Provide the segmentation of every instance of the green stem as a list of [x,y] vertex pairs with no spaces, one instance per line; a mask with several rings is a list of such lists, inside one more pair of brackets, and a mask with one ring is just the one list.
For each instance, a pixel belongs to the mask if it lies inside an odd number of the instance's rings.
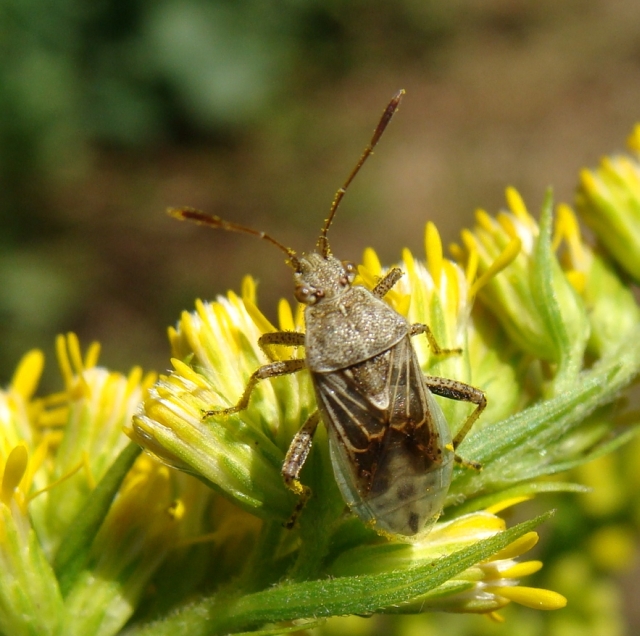
[[282,575],[282,570],[275,562],[275,556],[284,531],[282,523],[265,521],[251,556],[244,566],[243,572],[237,584],[232,589],[241,590],[246,593],[253,592],[267,587],[277,581]]
[[303,581],[317,578],[327,553],[332,536],[331,530],[342,513],[345,506],[334,479],[325,430],[317,432],[313,450],[306,463],[304,473],[312,492],[311,498],[307,502],[299,520],[300,546],[296,563],[288,574],[289,581]]

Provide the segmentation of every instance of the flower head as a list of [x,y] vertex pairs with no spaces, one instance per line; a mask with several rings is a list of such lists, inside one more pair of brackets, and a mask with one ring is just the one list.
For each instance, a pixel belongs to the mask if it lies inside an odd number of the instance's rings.
[[[195,313],[183,313],[176,329],[169,330],[174,356],[172,373],[159,379],[127,429],[130,436],[167,464],[195,474],[240,507],[267,520],[287,521],[295,506],[295,499],[283,484],[280,471],[290,440],[314,409],[314,398],[307,372],[258,382],[246,409],[225,418],[207,413],[236,404],[255,369],[269,361],[303,356],[303,352],[274,347],[268,358],[256,343],[262,334],[276,330],[257,308],[253,280],[244,279],[242,298],[232,293],[212,303],[197,302]],[[485,338],[471,326],[473,295],[488,281],[510,265],[519,252],[520,242],[507,239],[492,261],[486,263],[484,280],[476,284],[477,268],[470,266],[465,270],[443,257],[439,235],[431,223],[426,227],[427,262],[421,263],[405,250],[403,257],[403,275],[388,295],[388,302],[411,322],[431,325],[433,341],[420,337],[413,339],[420,362],[426,373],[472,382],[470,351],[479,356],[487,347]],[[476,513],[457,521],[438,523],[423,542],[398,548],[399,543],[370,544],[371,530],[343,515],[329,460],[321,436],[317,450],[310,458],[312,467],[303,471],[301,479],[312,486],[312,496],[299,515],[299,525],[284,542],[293,550],[297,541],[314,544],[313,550],[321,551],[339,536],[343,542],[355,541],[360,547],[344,551],[327,572],[351,577],[367,571],[361,564],[368,560],[390,568],[396,567],[378,558],[387,550],[395,550],[393,559],[404,553],[401,567],[410,567],[413,559],[423,562],[427,559],[448,558],[454,551],[505,531],[505,524],[494,515]],[[439,607],[459,611],[492,612],[509,601],[510,596],[535,604],[561,605],[553,593],[536,595],[516,586],[515,554],[499,558],[500,565],[490,559],[451,582],[406,606],[407,612]],[[367,250],[356,283],[373,288],[386,273],[373,250]],[[279,313],[281,331],[303,331],[301,311],[292,311],[287,303],[281,301]],[[440,400],[454,432],[470,411],[470,406]],[[448,505],[461,501],[456,478],[452,484]],[[369,550],[376,552],[376,559],[358,558]],[[497,383],[516,394],[517,384]]]
[[175,357],[172,361],[174,369],[170,375],[161,377],[126,431],[132,438],[168,464],[195,474],[246,509],[264,517],[285,520],[292,514],[295,500],[282,481],[280,473],[287,445],[299,423],[300,412],[309,414],[313,402],[306,378],[288,377],[276,382],[261,382],[252,397],[251,408],[225,420],[203,419],[203,413],[217,406],[228,407],[240,396],[250,375],[267,358],[256,344],[261,332],[257,324],[266,320],[253,306],[250,311],[252,282],[245,283],[246,303],[233,293],[215,303],[198,302],[196,312],[183,314],[177,329],[170,332]]
[[[132,614],[153,575],[177,549],[181,541],[203,533],[202,506],[211,499],[211,491],[195,480],[190,481],[145,455],[133,463],[137,451],[131,452],[122,430],[155,377],[151,374],[144,378],[137,367],[127,377],[97,366],[99,347],[94,343],[84,356],[74,333],[57,340],[58,359],[64,382],[64,391],[41,398],[34,398],[45,357],[37,350],[24,356],[8,389],[0,394],[0,632],[10,634],[116,634]],[[131,463],[133,468],[119,488],[118,470],[122,479]],[[132,460],[122,463],[122,457],[128,453]]]
[[511,240],[517,240],[522,247],[509,270],[508,276],[495,277],[479,290],[479,298],[499,320],[510,337],[522,350],[538,359],[556,365],[555,382],[544,389],[559,392],[574,379],[581,367],[591,328],[584,306],[553,253],[551,203],[550,195],[545,201],[540,227],[528,212],[522,199],[515,189],[507,188],[507,195],[510,211],[500,213],[495,220],[481,210],[477,215],[478,225],[474,232],[463,231],[463,240],[471,260],[475,254],[483,267],[487,268],[495,252]]
[[34,530],[28,511],[29,496],[33,488],[34,478],[45,458],[46,446],[39,445],[38,434],[33,417],[39,407],[32,399],[43,367],[43,355],[38,351],[32,351],[24,356],[7,391],[0,391],[0,471],[1,479],[0,502],[0,632],[8,634],[25,634],[29,633],[52,634],[58,633],[63,607],[62,597],[52,568]]
[[[538,534],[532,531],[523,535],[490,557],[461,572],[446,583],[397,607],[390,607],[386,611],[390,613],[410,613],[430,611],[448,611],[468,613],[492,613],[504,607],[512,601],[536,609],[559,609],[567,603],[564,597],[552,591],[520,586],[519,579],[538,571],[543,566],[540,561],[516,561],[519,557],[532,548],[538,541]],[[488,510],[464,515],[451,521],[437,524],[428,537],[422,541],[412,544],[381,544],[356,547],[343,553],[332,566],[330,572],[337,576],[351,576],[380,573],[414,568],[447,556],[463,548],[506,531],[505,521]],[[502,503],[501,507],[515,502]]]
[[560,204],[557,209],[553,246],[558,252],[559,260],[567,279],[583,300],[590,327],[590,335],[588,343],[588,350],[597,357],[617,346],[631,335],[640,318],[640,313],[632,291],[626,283],[619,278],[609,260],[583,240],[577,218],[573,210],[567,204]]
[[[580,176],[580,185],[576,198],[576,205],[583,218],[595,232],[613,260],[623,267],[636,282],[640,281],[640,261],[637,248],[640,241],[640,164],[637,158],[621,155],[603,158],[599,168],[595,170],[583,169]],[[638,144],[638,127],[629,139],[630,148],[637,152]]]

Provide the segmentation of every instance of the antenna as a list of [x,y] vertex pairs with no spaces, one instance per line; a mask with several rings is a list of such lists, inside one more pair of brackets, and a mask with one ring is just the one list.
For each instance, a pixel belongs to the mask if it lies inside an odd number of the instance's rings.
[[405,93],[405,89],[401,89],[394,96],[386,107],[370,141],[356,165],[341,188],[336,192],[329,214],[317,243],[317,249],[325,259],[329,255],[330,251],[327,235],[328,230],[332,223],[337,209],[349,186],[367,159],[372,153],[379,140],[395,112],[398,110],[400,102]]
[[250,234],[273,244],[287,255],[287,264],[291,265],[296,271],[300,271],[300,262],[294,250],[285,246],[264,232],[258,231],[246,226],[227,221],[217,216],[207,214],[199,210],[188,207],[181,208],[170,208],[166,211],[169,215],[180,220],[189,220],[202,225],[233,232]]

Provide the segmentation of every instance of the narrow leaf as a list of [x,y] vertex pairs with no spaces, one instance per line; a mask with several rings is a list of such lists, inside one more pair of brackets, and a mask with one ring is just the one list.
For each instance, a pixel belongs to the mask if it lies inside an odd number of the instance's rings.
[[92,543],[109,510],[112,502],[123,480],[142,450],[136,443],[129,443],[121,452],[98,484],[88,500],[85,506],[71,523],[68,531],[59,548],[54,561],[54,571],[58,577],[62,594],[66,595],[87,562]]
[[553,513],[546,513],[443,558],[407,571],[339,578],[280,585],[254,594],[238,598],[220,597],[208,598],[192,604],[162,621],[133,628],[126,632],[127,636],[172,636],[177,633],[187,633],[191,636],[216,636],[276,622],[309,618],[313,619],[350,614],[366,615],[412,599],[438,587],[466,569],[498,552],[548,518]]

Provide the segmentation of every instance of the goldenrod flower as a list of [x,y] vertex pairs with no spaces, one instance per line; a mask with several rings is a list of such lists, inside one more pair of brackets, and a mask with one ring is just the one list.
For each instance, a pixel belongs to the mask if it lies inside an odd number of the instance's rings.
[[[445,259],[436,226],[426,226],[424,261],[404,250],[400,267],[403,274],[384,299],[411,323],[429,324],[433,335],[412,338],[423,373],[472,384],[485,391],[490,405],[456,451],[458,464],[436,495],[445,503],[429,534],[406,540],[379,534],[348,511],[336,484],[324,426],[320,426],[300,478],[312,495],[303,502],[285,487],[280,471],[291,440],[317,406],[307,371],[259,381],[245,409],[223,418],[214,411],[236,405],[254,371],[269,361],[305,358],[304,347],[257,346],[261,334],[278,331],[304,333],[303,312],[281,300],[276,327],[259,310],[253,279],[245,278],[242,292],[195,305],[169,333],[173,356],[171,371],[157,380],[135,369],[127,376],[97,366],[98,345],[83,354],[75,335],[58,339],[58,356],[64,383],[62,392],[39,399],[34,397],[44,358],[38,351],[26,355],[7,390],[0,392],[0,632],[8,634],[62,634],[150,636],[157,632],[225,634],[252,630],[291,631],[333,616],[443,611],[485,614],[499,620],[498,610],[512,603],[538,609],[559,609],[567,602],[559,593],[519,582],[541,568],[540,560],[520,560],[538,540],[534,529],[549,513],[508,528],[499,514],[506,507],[548,492],[583,491],[585,487],[556,479],[552,476],[600,457],[596,473],[572,472],[599,489],[599,509],[620,510],[634,494],[640,479],[636,463],[623,475],[629,491],[614,488],[619,465],[603,457],[633,435],[622,392],[640,373],[640,316],[635,298],[606,256],[583,240],[573,210],[561,204],[554,225],[551,198],[547,197],[538,223],[515,190],[507,189],[508,210],[494,218],[479,211],[477,228],[463,233],[463,247],[454,248],[455,262]],[[616,194],[597,192],[625,223],[600,239],[610,247],[623,234],[621,262],[632,270],[633,200],[624,192],[635,187],[627,166],[623,187],[616,180]],[[593,533],[588,548],[603,567],[619,567],[631,554],[628,528],[621,524]],[[372,288],[386,272],[373,249],[366,250],[356,283]],[[454,437],[473,406],[437,397]],[[143,456],[121,431],[149,452]],[[440,450],[454,454],[451,443]]]
[[558,365],[554,385],[546,388],[560,393],[580,370],[590,330],[588,318],[584,307],[567,277],[563,272],[552,249],[551,224],[551,201],[549,195],[544,205],[540,228],[529,213],[522,199],[515,189],[507,188],[507,195],[510,211],[500,213],[495,221],[484,210],[477,213],[478,225],[474,232],[463,231],[463,240],[470,258],[477,258],[484,269],[489,267],[497,252],[510,241],[517,240],[522,247],[507,275],[494,277],[479,291],[480,299],[498,319],[514,342],[526,352],[538,359]]
[[[438,610],[468,613],[490,613],[502,608],[512,601],[536,609],[558,609],[566,605],[566,598],[552,591],[520,586],[519,579],[536,572],[543,566],[539,561],[517,562],[517,558],[532,548],[538,542],[538,535],[533,531],[523,535],[495,554],[458,574],[444,584],[397,607],[389,607],[385,611],[391,613],[412,613]],[[437,524],[427,538],[413,544],[381,544],[362,546],[344,552],[331,567],[330,574],[337,576],[352,576],[370,574],[414,568],[447,556],[461,549],[506,530],[505,522],[490,510],[464,515],[452,521]]]
[[[118,473],[110,474],[126,453],[132,460],[138,452],[127,451],[128,442],[122,431],[155,376],[143,377],[137,368],[127,377],[96,366],[99,349],[94,343],[83,357],[77,338],[72,334],[58,339],[58,354],[65,390],[42,399],[33,399],[45,359],[39,351],[30,352],[22,360],[8,390],[0,393],[0,472],[2,476],[0,500],[0,631],[4,634],[74,634],[106,636],[117,633],[131,616],[153,575],[184,540],[203,533],[203,502],[211,500],[210,490],[194,480],[188,480],[145,456],[139,458],[119,489]],[[128,465],[126,461],[119,470],[123,477]]]
[[[576,199],[577,210],[594,231],[614,261],[618,263],[633,277],[636,282],[640,281],[640,259],[637,246],[640,242],[640,164],[637,158],[621,155],[603,158],[599,168],[595,170],[583,169],[580,175],[580,185]],[[629,140],[630,147],[637,152],[639,134],[637,126]]]
[[[278,473],[291,438],[315,406],[307,372],[259,383],[246,409],[229,417],[202,416],[208,411],[236,404],[252,372],[269,360],[256,344],[261,334],[276,330],[257,309],[253,280],[245,279],[242,298],[232,293],[212,303],[197,302],[195,313],[184,313],[176,329],[169,330],[174,356],[172,373],[160,378],[127,430],[130,436],[168,464],[195,474],[246,510],[281,524],[289,519],[295,503]],[[412,545],[372,540],[372,532],[352,517],[344,517],[322,436],[301,476],[304,482],[312,486],[312,497],[300,514],[298,530],[279,530],[289,550],[298,555],[292,576],[316,577],[321,574],[319,558],[338,537],[341,543],[360,546],[343,552],[326,573],[347,577],[413,567],[419,562],[454,559],[456,552],[485,540],[501,538],[506,531],[504,522],[491,513],[473,513],[458,520],[438,523],[424,541]],[[473,383],[469,353],[486,350],[486,340],[473,329],[472,298],[485,282],[508,268],[519,252],[520,242],[509,239],[485,268],[489,273],[477,285],[475,268],[469,266],[465,272],[455,263],[443,258],[439,235],[431,224],[426,231],[427,260],[425,266],[405,250],[402,267],[405,274],[389,294],[389,302],[412,322],[430,323],[439,345],[448,349],[460,348],[462,353],[433,354],[426,337],[414,338],[420,361],[426,372]],[[402,605],[407,611],[437,609],[491,613],[512,600],[547,608],[560,607],[564,601],[554,593],[518,587],[515,580],[531,566],[516,566],[517,550],[507,557],[501,547],[496,558],[479,559],[474,567],[464,568],[446,584],[407,598]],[[456,472],[447,501],[449,507],[464,500],[466,492],[493,492],[495,501],[502,501],[498,484],[484,477],[488,463],[481,474],[464,468]],[[371,287],[386,273],[372,249],[366,251],[358,282]],[[287,303],[280,303],[280,330],[303,331],[300,312],[293,312]],[[495,412],[510,414],[516,410],[518,384],[495,382],[494,389],[509,387],[512,397]],[[450,408],[441,400],[454,432],[469,411],[468,406]],[[517,449],[506,441],[493,449],[506,458]],[[413,555],[400,561],[380,559],[385,552]],[[281,348],[270,353],[275,358],[304,355]],[[521,465],[526,471],[539,462],[537,455]],[[476,459],[471,445],[464,445],[465,457]],[[502,364],[493,358],[493,368],[501,376]],[[381,611],[395,611],[393,603],[379,607]],[[512,465],[512,483],[516,483],[517,465]],[[372,569],[363,565],[367,562],[378,564]],[[558,484],[550,484],[544,488],[558,489]],[[376,557],[357,557],[370,552]]]
[[557,207],[553,247],[560,251],[560,262],[568,280],[583,300],[590,327],[590,335],[588,347],[591,354],[599,357],[630,337],[640,320],[640,312],[632,291],[626,283],[619,278],[612,264],[583,240],[576,215],[568,205],[562,204]]
[[76,334],[70,334],[65,338],[60,336],[56,343],[59,364],[65,387],[63,392],[46,398],[42,403],[42,409],[36,422],[38,430],[43,432],[42,440],[54,460],[45,463],[43,472],[36,475],[42,494],[35,498],[31,506],[31,513],[44,546],[50,555],[54,554],[69,525],[85,505],[92,491],[127,443],[122,431],[142,397],[145,390],[156,379],[152,375],[143,379],[141,370],[135,367],[128,377],[97,366],[99,346],[94,342],[83,357]]
[[[215,303],[198,302],[195,314],[184,312],[177,329],[170,332],[174,352],[173,373],[161,377],[141,410],[126,429],[131,437],[168,464],[196,474],[246,509],[264,517],[285,520],[292,514],[296,499],[285,487],[280,473],[287,446],[300,422],[298,418],[309,414],[313,404],[310,387],[303,377],[290,377],[260,384],[251,399],[251,408],[225,420],[211,418],[203,421],[203,412],[217,406],[228,407],[241,395],[248,378],[256,368],[268,360],[257,344],[260,331],[242,299],[232,293]],[[249,302],[253,282],[247,279],[244,290]]]
[[44,460],[43,446],[39,446],[33,418],[37,408],[32,399],[42,370],[43,356],[39,351],[33,351],[24,356],[8,390],[0,392],[0,473],[2,477],[0,496],[0,633],[16,635],[38,634],[49,635],[58,634],[63,614],[63,600],[55,575],[35,532],[28,511],[29,495],[32,489],[35,474]]

